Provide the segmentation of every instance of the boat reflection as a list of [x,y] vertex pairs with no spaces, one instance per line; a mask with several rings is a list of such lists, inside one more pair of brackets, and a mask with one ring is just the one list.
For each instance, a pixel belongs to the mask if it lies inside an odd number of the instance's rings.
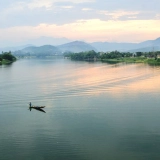
[[45,108],[45,106],[32,106],[31,101],[29,104],[29,110],[31,111],[33,109],[46,113],[42,108]]

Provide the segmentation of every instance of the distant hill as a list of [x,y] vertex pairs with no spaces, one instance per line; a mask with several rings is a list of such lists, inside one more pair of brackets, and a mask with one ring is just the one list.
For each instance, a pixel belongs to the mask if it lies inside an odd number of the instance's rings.
[[94,50],[96,51],[96,49],[90,45],[84,42],[80,41],[73,41],[75,42],[68,43],[61,45],[56,46],[48,45],[44,45],[39,47],[33,46],[27,47],[23,49],[19,50],[18,50],[12,53],[16,56],[46,56],[57,55],[61,55],[65,52],[73,52],[78,53],[78,52]]
[[29,46],[22,49],[22,45],[21,47],[17,47],[17,51],[16,48],[16,46],[12,51],[12,48],[10,48],[10,49],[15,56],[23,55],[26,56],[42,56],[59,55],[63,55],[63,53],[68,52],[72,52],[76,53],[93,50],[96,51],[103,51],[103,52],[119,50],[117,51],[123,51],[128,52],[126,51],[133,52],[139,52],[137,51],[145,52],[156,51],[160,51],[160,38],[158,38],[154,40],[149,40],[139,43],[120,43],[104,42],[100,42],[86,43],[82,41],[75,41],[68,43],[67,43],[60,45],[55,46],[51,45],[46,45],[40,46],[38,47],[29,45]]
[[17,56],[23,56],[21,55],[28,56],[48,56],[57,55],[61,55],[62,53],[58,48],[51,45],[45,45],[43,46],[37,47],[33,46],[24,48],[24,49],[13,52],[14,55]]
[[160,51],[160,38],[158,38],[154,40],[150,40],[142,42],[136,45],[138,46],[134,47],[136,48],[128,51],[132,52],[139,52],[137,51],[142,52],[147,52],[156,51]]
[[149,40],[139,43],[123,43],[101,42],[97,42],[89,43],[99,51],[104,51],[104,52],[108,51],[112,51],[116,50],[121,51],[140,51],[144,50],[146,52],[152,51],[154,47],[155,52],[156,51],[159,50],[160,44],[160,38],[158,38],[154,40]]
[[147,52],[160,51],[160,46],[156,46],[154,47],[149,47],[141,48],[130,50],[127,51],[129,52]]
[[136,44],[134,43],[121,43],[107,42],[92,42],[94,43],[89,43],[99,51],[104,51],[102,52],[111,51],[117,50],[119,51],[123,51],[127,50],[134,49],[136,48]]
[[96,48],[95,48],[89,44],[81,41],[75,41],[61,45],[57,46],[62,52],[72,52],[76,53],[86,51],[95,50],[96,52]]
[[27,47],[32,46],[31,44],[27,44],[29,45],[25,45],[14,47],[8,47],[0,48],[0,52],[3,52],[1,51],[6,52],[12,51],[13,52],[19,50],[20,50]]
[[152,41],[153,45],[158,46],[160,46],[160,37]]

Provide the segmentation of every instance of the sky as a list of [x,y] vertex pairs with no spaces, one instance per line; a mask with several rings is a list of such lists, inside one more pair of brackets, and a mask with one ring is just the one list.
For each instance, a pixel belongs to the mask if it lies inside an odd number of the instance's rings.
[[152,40],[160,37],[160,0],[100,0],[7,0],[0,2],[0,12],[1,10],[0,19],[0,47],[11,44],[20,43],[28,40],[35,39],[43,36],[47,37],[60,38],[66,38],[70,40],[82,40],[86,42],[94,42],[98,41],[105,42],[132,42],[136,43],[141,42],[147,40]]

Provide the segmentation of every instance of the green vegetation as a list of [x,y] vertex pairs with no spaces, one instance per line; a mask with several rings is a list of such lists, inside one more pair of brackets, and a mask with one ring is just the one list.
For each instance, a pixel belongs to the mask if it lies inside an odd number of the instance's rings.
[[15,61],[16,61],[16,57],[15,57],[10,53],[12,52],[4,52],[3,54],[3,51],[1,55],[0,53],[0,65],[5,64],[9,64]]
[[93,50],[91,51],[76,53],[70,53],[63,55],[66,57],[68,57],[72,59],[73,60],[91,61],[95,61],[96,60],[109,63],[147,63],[153,65],[160,65],[160,51],[154,52],[135,52],[137,53],[123,52],[115,51],[104,53],[99,52],[97,53]]
[[71,53],[65,54],[65,57],[69,57],[74,60],[90,61],[94,61],[92,60],[99,58],[99,53],[97,53],[93,50],[90,51],[77,53]]

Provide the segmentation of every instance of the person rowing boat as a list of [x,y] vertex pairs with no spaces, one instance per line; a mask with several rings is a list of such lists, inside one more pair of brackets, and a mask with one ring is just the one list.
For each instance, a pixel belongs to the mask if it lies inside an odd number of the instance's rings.
[[38,111],[46,112],[41,108],[45,108],[45,106],[32,106],[31,101],[29,104],[29,110],[31,111],[33,109],[40,110]]

